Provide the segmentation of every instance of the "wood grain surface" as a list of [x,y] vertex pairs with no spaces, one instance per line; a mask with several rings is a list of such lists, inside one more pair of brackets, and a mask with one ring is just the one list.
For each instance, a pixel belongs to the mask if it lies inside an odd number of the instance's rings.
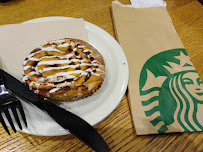
[[[159,135],[137,136],[133,125],[128,102],[126,94],[116,109],[104,120],[94,126],[97,130],[104,138],[108,144],[112,152],[123,152],[127,151],[131,152],[142,151],[186,151],[190,152],[199,151],[203,151],[203,132],[186,133],[166,134]],[[65,16],[69,17],[82,18],[102,28],[115,37],[113,28],[110,7],[113,0],[84,0],[86,1],[78,0],[51,0],[47,1],[37,0],[11,0],[10,2],[4,3],[0,3],[0,25],[18,23],[35,18],[49,16]],[[200,76],[201,80],[203,80],[203,20],[203,6],[196,0],[165,0],[167,3],[167,9],[171,17],[178,34],[184,45]],[[64,152],[68,151],[73,152],[86,152],[93,151],[89,147],[72,135],[47,137],[24,134],[20,132],[13,133],[10,128],[11,136],[8,136],[0,124],[0,152]],[[124,4],[129,4],[129,0],[119,0]]]

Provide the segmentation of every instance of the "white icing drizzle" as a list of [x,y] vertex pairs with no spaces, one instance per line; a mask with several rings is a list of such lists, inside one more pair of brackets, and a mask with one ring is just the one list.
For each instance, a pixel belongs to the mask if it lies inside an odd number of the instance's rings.
[[62,43],[64,44],[60,44],[56,47],[67,47],[71,44],[67,43]]
[[33,92],[38,93],[39,93],[39,90],[36,90]]
[[61,89],[59,88],[54,88],[50,90],[49,93],[53,93]]
[[33,80],[29,85],[29,88],[32,89],[32,84],[33,86],[34,82]]
[[[49,91],[49,93],[53,93],[60,90],[62,88],[68,86],[70,86],[72,82],[69,82],[65,80],[69,79],[73,81],[77,79],[79,77],[90,74],[96,76],[100,76],[100,75],[105,72],[103,71],[98,68],[92,67],[94,68],[88,68],[85,70],[80,70],[80,67],[85,66],[93,67],[91,66],[102,67],[102,65],[96,60],[95,60],[92,54],[92,50],[86,49],[83,50],[83,54],[84,53],[90,52],[90,54],[84,54],[90,59],[92,56],[94,60],[92,60],[81,59],[81,55],[75,53],[78,49],[82,49],[86,46],[81,45],[78,43],[74,43],[73,41],[69,42],[65,42],[65,40],[58,40],[54,41],[50,41],[47,43],[43,45],[45,45],[53,43],[52,45],[47,47],[43,46],[40,47],[39,50],[27,56],[26,60],[23,63],[24,67],[23,68],[24,72],[30,68],[34,69],[34,71],[32,71],[28,74],[23,77],[22,81],[25,82],[30,79],[28,78],[34,74],[39,75],[43,74],[43,72],[54,70],[62,70],[70,68],[74,68],[78,70],[64,72],[60,72],[44,77],[40,77],[37,82],[31,81],[29,85],[30,89],[31,89],[34,84],[36,88],[35,92],[39,92],[38,87],[43,84],[53,87],[54,88]],[[61,51],[58,49],[56,49],[56,47],[60,48],[64,47],[68,47],[70,46],[74,46],[75,48],[68,54],[59,56],[61,55],[44,56],[39,58],[35,58],[34,55],[41,52],[42,51],[53,51],[58,52],[63,54],[66,52]],[[35,68],[29,65],[26,65],[28,61],[34,61],[38,62]],[[40,65],[46,65],[51,66],[38,70],[38,69]],[[54,60],[40,61],[43,59],[47,59],[51,58],[60,59],[58,60]],[[76,59],[69,59],[74,56],[76,57]],[[78,74],[80,75],[76,77],[76,76],[72,74]],[[57,45],[54,43],[60,43],[62,44]],[[57,84],[53,84],[57,82],[59,82]],[[66,64],[62,66],[61,65],[61,64]],[[60,66],[55,66],[55,65],[59,65]],[[73,63],[78,63],[76,64]],[[95,72],[100,72],[98,73]]]
[[[39,70],[40,73],[47,72],[45,71],[57,70],[61,70],[69,68],[75,68],[83,66],[93,66],[91,65],[96,66],[101,66],[99,64],[95,64],[83,63],[79,63],[81,64],[71,65],[66,65],[59,67],[52,67],[44,68],[43,70]],[[102,72],[101,69],[100,71]],[[51,65],[50,63],[49,65]]]
[[28,59],[30,60],[28,61],[38,61],[40,59],[32,57]]
[[78,48],[83,48],[87,46],[81,45],[79,45]]
[[84,53],[89,52],[89,51],[92,52],[91,50],[87,49],[83,50]]
[[71,46],[75,46],[76,45],[72,40],[70,44]]
[[67,87],[65,86],[70,86],[71,84],[71,82],[65,82],[63,83],[57,84],[56,87],[58,88]]
[[35,55],[37,52],[33,53],[32,53],[27,56],[28,59]]
[[36,74],[38,75],[40,73],[37,71],[33,71],[29,73],[28,76],[30,76]]
[[[100,74],[95,73],[94,74],[93,69],[87,69],[86,71],[91,73],[91,75],[98,76],[100,76]],[[97,71],[98,71],[98,69],[94,69]]]
[[22,82],[26,82],[27,79],[28,81],[28,76],[25,75],[22,80]]
[[61,53],[65,53],[57,49],[52,46],[53,47],[42,47],[41,50],[44,51],[55,51]]
[[23,70],[26,70],[30,68],[32,66],[25,66],[24,65]]

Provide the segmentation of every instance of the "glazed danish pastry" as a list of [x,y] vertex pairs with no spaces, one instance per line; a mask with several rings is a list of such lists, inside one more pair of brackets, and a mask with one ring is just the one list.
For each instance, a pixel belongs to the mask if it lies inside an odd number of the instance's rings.
[[58,40],[50,41],[46,43],[40,47],[33,50],[26,58],[23,63],[23,71],[24,73],[23,80],[32,90],[41,95],[47,98],[58,101],[72,101],[87,97],[91,95],[98,90],[101,86],[104,80],[105,74],[105,64],[102,55],[92,46],[86,42],[81,40],[68,38]]

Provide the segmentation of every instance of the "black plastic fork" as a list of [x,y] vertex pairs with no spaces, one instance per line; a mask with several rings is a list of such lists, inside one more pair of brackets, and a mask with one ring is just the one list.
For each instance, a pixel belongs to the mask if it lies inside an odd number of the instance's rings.
[[11,127],[16,134],[16,129],[13,122],[12,118],[9,111],[11,110],[18,125],[21,130],[22,130],[22,126],[18,115],[17,109],[19,109],[19,111],[22,117],[24,123],[27,128],[27,123],[23,109],[21,103],[18,98],[17,98],[9,92],[6,88],[4,84],[3,77],[1,71],[0,72],[0,121],[2,125],[8,134],[10,135],[10,133],[5,122],[2,114],[4,113]]

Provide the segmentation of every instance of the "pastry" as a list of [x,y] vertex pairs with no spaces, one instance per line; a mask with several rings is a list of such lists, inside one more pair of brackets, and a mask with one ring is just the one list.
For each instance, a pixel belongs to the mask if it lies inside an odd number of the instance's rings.
[[102,55],[92,46],[86,42],[81,40],[69,38],[65,38],[58,40],[50,41],[44,44],[40,47],[33,50],[26,58],[23,63],[23,71],[24,75],[23,78],[23,82],[27,84],[34,92],[47,98],[52,100],[59,101],[72,101],[84,98],[91,95],[98,90],[101,86],[104,80],[105,74],[105,64]]

